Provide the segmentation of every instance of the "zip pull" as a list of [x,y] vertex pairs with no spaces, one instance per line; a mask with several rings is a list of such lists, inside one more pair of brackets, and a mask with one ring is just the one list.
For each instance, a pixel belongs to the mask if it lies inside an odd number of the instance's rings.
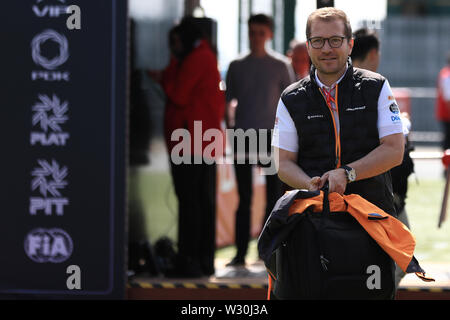
[[[341,160],[340,158],[341,154],[340,149],[340,145],[337,146],[336,155],[336,160],[335,167],[338,168],[341,166]],[[340,142],[340,137],[339,139],[339,144]]]
[[327,264],[329,264],[329,260],[326,259],[323,255],[322,253],[320,256],[320,258],[321,264],[324,271],[328,271]]

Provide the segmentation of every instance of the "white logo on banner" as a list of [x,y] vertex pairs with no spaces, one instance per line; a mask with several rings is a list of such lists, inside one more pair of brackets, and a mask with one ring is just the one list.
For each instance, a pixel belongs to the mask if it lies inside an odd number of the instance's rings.
[[[68,116],[66,114],[68,110],[68,101],[62,102],[55,94],[51,99],[49,96],[40,94],[39,97],[39,101],[32,108],[33,113],[32,120],[32,125],[35,126],[39,125],[39,126],[43,132],[31,132],[30,142],[32,146],[39,143],[45,146],[53,145],[64,146],[70,134],[63,132],[61,126],[63,124],[68,120]],[[48,133],[49,130],[54,132]]]
[[[67,6],[65,5],[49,5],[45,4],[44,6],[39,5],[34,5],[33,4],[32,9],[36,16],[41,18],[47,16],[52,18],[56,18],[67,13]],[[59,2],[64,4],[66,0],[58,0]],[[39,4],[43,2],[42,0],[38,0],[36,4]]]
[[[47,29],[34,37],[31,44],[32,50],[32,55],[33,61],[37,64],[42,66],[47,69],[51,70],[55,69],[61,65],[66,62],[69,56],[68,47],[68,42],[66,37],[51,29]],[[59,55],[51,59],[49,59],[41,54],[41,45],[47,41],[51,41],[49,40],[56,42],[59,46]]]
[[68,174],[68,170],[65,166],[61,168],[58,163],[54,160],[50,163],[45,160],[38,160],[40,167],[35,168],[31,173],[34,178],[32,179],[31,186],[32,191],[37,190],[40,192],[43,197],[30,197],[30,215],[36,215],[42,209],[46,215],[51,215],[56,208],[56,214],[60,216],[64,214],[64,207],[70,203],[67,198],[62,197],[60,190],[65,188],[68,184],[65,179]]
[[[61,196],[59,189],[63,189],[68,183],[64,180],[68,173],[67,167],[60,168],[59,164],[53,159],[51,164],[44,160],[38,160],[40,167],[36,168],[32,171],[32,175],[35,177],[32,181],[32,190],[39,188],[39,190],[43,196],[47,196],[47,192],[51,193],[54,196]],[[51,177],[53,180],[48,179]]]
[[68,233],[61,229],[56,228],[50,229],[39,228],[31,231],[25,236],[24,247],[25,251],[28,257],[35,262],[40,263],[44,263],[48,262],[55,263],[61,263],[67,260],[71,255],[73,251],[73,242]]
[[[31,77],[33,81],[37,80],[50,81],[70,81],[70,73],[67,71],[56,71],[56,69],[67,61],[69,57],[68,41],[65,36],[55,31],[56,30],[47,29],[34,37],[31,43],[32,54],[32,58],[35,63],[43,67],[48,70],[32,70]],[[51,41],[57,44],[59,51],[56,56],[49,58],[43,54],[42,45],[48,41]]]
[[81,8],[77,5],[64,5],[66,0],[57,0],[63,4],[63,5],[53,3],[47,4],[48,3],[40,4],[44,1],[39,0],[32,6],[32,10],[36,17],[41,18],[59,18],[62,16],[69,15],[66,21],[66,25],[69,30],[81,30]]

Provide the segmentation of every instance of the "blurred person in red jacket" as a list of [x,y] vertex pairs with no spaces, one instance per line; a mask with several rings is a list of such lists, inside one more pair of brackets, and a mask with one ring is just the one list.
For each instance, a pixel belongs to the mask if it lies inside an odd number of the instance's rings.
[[436,115],[437,119],[442,123],[444,134],[444,140],[442,146],[444,150],[450,149],[450,52],[448,52],[447,57],[447,65],[441,69],[438,77],[437,90]]
[[[176,195],[178,199],[178,253],[174,269],[170,276],[183,277],[200,277],[214,274],[216,194],[216,163],[206,162],[204,156],[205,148],[213,142],[209,141],[203,141],[203,135],[209,129],[221,130],[221,122],[224,116],[225,108],[225,97],[219,86],[221,80],[217,65],[217,58],[212,48],[193,18],[185,18],[181,23],[173,28],[169,34],[169,44],[171,52],[171,59],[169,64],[162,74],[161,83],[167,97],[164,119],[164,128],[166,142],[171,159],[171,172]],[[173,133],[179,129],[190,136],[190,140]],[[221,148],[217,148],[211,153],[212,157],[220,156]],[[177,148],[187,141],[188,148]],[[185,160],[180,162],[180,157]],[[222,146],[223,142],[217,145]]]
[[309,75],[310,68],[311,66],[311,62],[307,51],[306,42],[299,42],[296,40],[292,40],[290,44],[290,48],[287,53],[287,57],[290,59],[292,67],[295,73],[296,81],[300,80],[305,77]]

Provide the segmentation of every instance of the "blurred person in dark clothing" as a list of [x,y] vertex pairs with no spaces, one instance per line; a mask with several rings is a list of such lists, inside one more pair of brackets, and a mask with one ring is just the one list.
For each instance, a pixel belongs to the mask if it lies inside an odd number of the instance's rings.
[[353,36],[355,40],[355,45],[352,51],[351,56],[353,64],[357,67],[376,72],[378,68],[380,60],[380,42],[376,33],[366,28],[362,28],[354,32]]
[[146,98],[146,89],[143,84],[145,75],[145,71],[136,68],[135,59],[135,46],[136,44],[134,40],[135,23],[132,19],[131,24],[131,46],[130,63],[131,67],[130,78],[129,117],[129,156],[128,189],[129,198],[128,205],[129,220],[128,241],[128,267],[130,276],[145,273],[153,275],[158,275],[158,269],[156,265],[152,248],[146,228],[147,227],[146,214],[143,204],[140,186],[140,167],[148,165],[150,162],[149,158],[151,134],[152,128],[149,102]]
[[[407,178],[413,171],[413,162],[410,156],[410,153],[413,149],[409,140],[408,135],[411,125],[409,117],[406,113],[401,113],[402,121],[404,125],[404,130],[406,145],[404,156],[404,159],[401,165],[391,169],[391,174],[393,178],[393,187],[395,198],[396,209],[399,214],[399,218],[402,219],[401,214],[403,211],[405,214],[403,222],[408,226],[408,221],[404,209],[407,190]],[[378,68],[380,60],[380,42],[375,32],[364,28],[354,32],[354,46],[351,55],[354,66],[376,72]]]
[[[274,124],[278,98],[284,89],[295,80],[294,74],[289,62],[286,57],[273,51],[266,47],[268,41],[272,40],[274,28],[272,18],[263,14],[257,14],[250,17],[248,21],[250,53],[238,58],[230,63],[226,76],[227,124],[228,128],[247,130],[255,130],[258,134],[257,146],[260,148],[259,142],[260,136],[267,132],[267,150],[257,150],[270,156],[271,150],[271,130]],[[235,157],[246,157],[245,163],[235,163],[235,173],[238,186],[239,204],[236,212],[235,239],[237,250],[236,255],[227,266],[240,266],[245,265],[245,257],[247,253],[250,236],[251,207],[253,180],[253,165],[249,158],[250,150],[255,149],[248,140],[246,144],[246,151],[234,150]],[[282,194],[282,183],[276,174],[272,175],[265,175],[266,185],[266,209],[263,224],[267,219],[276,202]],[[236,112],[229,112],[230,108]],[[235,148],[238,143],[234,143]]]
[[[407,195],[408,185],[408,177],[414,170],[414,164],[409,154],[413,149],[408,137],[409,132],[411,125],[408,114],[402,112],[401,116],[404,128],[403,130],[405,138],[405,150],[402,164],[391,169],[392,182],[393,188],[395,208],[398,214],[398,219],[404,223],[409,229],[409,221],[405,207],[405,203]],[[361,68],[376,72],[378,68],[380,60],[380,42],[375,32],[365,28],[354,31],[354,46],[351,55],[352,60],[355,67]],[[405,274],[398,266],[396,269],[396,287],[398,287],[400,280]]]
[[[197,164],[194,159],[203,156],[203,151],[210,142],[201,141],[201,150],[196,150],[194,140],[201,139],[207,129],[221,129],[221,122],[224,116],[225,104],[225,98],[223,92],[219,89],[220,76],[217,66],[217,57],[201,30],[196,24],[193,18],[184,18],[181,23],[173,28],[169,34],[169,43],[171,54],[170,63],[164,71],[160,80],[167,97],[164,122],[166,144],[170,155],[179,142],[171,140],[173,132],[178,129],[186,129],[191,139],[190,149],[187,156],[191,159],[190,163],[175,164],[171,158],[171,172],[176,195],[178,200],[178,250],[175,269],[169,276],[182,277],[200,277],[214,274],[216,196],[216,163],[208,164],[203,161]],[[201,122],[201,137],[195,136],[194,122]]]

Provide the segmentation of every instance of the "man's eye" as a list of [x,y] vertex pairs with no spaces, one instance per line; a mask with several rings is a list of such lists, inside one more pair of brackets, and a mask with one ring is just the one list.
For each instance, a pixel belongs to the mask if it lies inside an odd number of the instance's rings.
[[341,38],[331,38],[330,41],[332,44],[332,45],[336,45],[340,44],[341,40]]

